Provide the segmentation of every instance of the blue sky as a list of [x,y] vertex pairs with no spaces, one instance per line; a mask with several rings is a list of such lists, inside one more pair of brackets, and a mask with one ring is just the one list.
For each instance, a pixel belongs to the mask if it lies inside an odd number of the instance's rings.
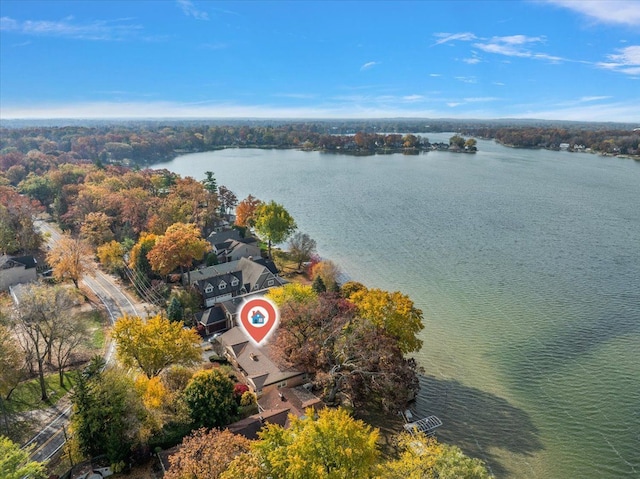
[[413,2],[355,1],[233,2],[188,0],[142,1],[63,1],[0,0],[0,118],[143,118],[156,117],[351,118],[427,117],[434,118],[530,118],[601,121],[640,121],[640,1],[483,1]]

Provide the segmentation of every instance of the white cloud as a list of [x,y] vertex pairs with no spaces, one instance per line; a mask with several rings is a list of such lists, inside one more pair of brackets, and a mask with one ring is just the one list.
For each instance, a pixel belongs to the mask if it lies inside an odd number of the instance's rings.
[[486,102],[490,102],[497,101],[500,99],[496,97],[471,97],[469,98],[464,98],[464,101],[469,103]]
[[447,105],[448,106],[452,108],[462,105],[464,103],[456,102],[448,102]]
[[36,21],[28,20],[21,22],[8,17],[2,17],[0,20],[0,30],[27,35],[47,37],[59,37],[76,39],[105,41],[122,40],[133,37],[143,30],[142,26],[129,23],[125,23],[128,19],[109,21],[94,21],[86,23],[75,23],[71,17],[63,19],[59,21]]
[[372,62],[368,62],[362,65],[360,69],[362,71],[370,69],[375,66],[381,64],[381,62],[371,61]]
[[569,0],[547,0],[548,3],[575,11],[601,23],[610,24],[619,24],[633,26],[640,26],[640,3],[636,0],[593,0],[589,1]]
[[454,78],[465,83],[473,84],[477,83],[477,79],[475,77],[457,76]]
[[632,75],[640,75],[640,45],[636,45],[634,46],[630,46],[617,50],[617,53],[608,55],[608,62],[600,62],[595,65],[601,68]]
[[177,4],[181,7],[182,10],[185,15],[193,18],[199,20],[210,20],[207,12],[197,9],[193,3],[189,0],[177,0]]
[[453,34],[449,33],[435,33],[434,36],[440,39],[432,45],[438,45],[453,41],[474,41],[477,37],[473,33],[467,32],[462,33],[457,33]]
[[611,96],[584,96],[579,99],[578,102],[582,103],[586,102],[590,102],[599,101],[612,98]]
[[442,77],[442,74],[434,73],[429,74],[430,77]]
[[411,95],[407,95],[402,97],[402,101],[403,100],[407,102],[416,102],[424,100],[425,97],[422,95],[415,94]]

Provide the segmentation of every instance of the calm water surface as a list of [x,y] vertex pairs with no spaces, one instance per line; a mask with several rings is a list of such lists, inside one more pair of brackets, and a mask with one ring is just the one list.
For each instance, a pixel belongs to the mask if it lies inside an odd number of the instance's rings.
[[[184,156],[158,166],[202,180],[207,169],[215,172],[217,180],[243,198],[249,194],[282,203],[295,218],[300,230],[316,238],[320,254],[339,263],[350,278],[372,286],[408,293],[425,314],[424,347],[416,356],[425,371],[417,407],[419,415],[436,414],[444,421],[438,437],[487,462],[497,477],[532,478],[640,478],[640,162],[584,154],[510,149],[481,140],[476,156],[434,151],[416,156],[393,155],[357,157],[298,151],[232,149]],[[449,139],[444,135],[428,135],[432,141]]]

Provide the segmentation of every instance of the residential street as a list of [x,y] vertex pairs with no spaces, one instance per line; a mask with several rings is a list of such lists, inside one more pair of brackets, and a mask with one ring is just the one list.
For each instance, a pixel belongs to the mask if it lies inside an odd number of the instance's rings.
[[[112,324],[121,316],[125,314],[134,315],[141,315],[145,314],[144,306],[139,303],[135,304],[121,288],[115,278],[96,269],[91,276],[86,276],[82,279],[81,284],[91,290],[104,305]],[[54,409],[58,410],[59,414],[35,436],[27,442],[24,446],[35,444],[31,457],[37,461],[46,461],[59,451],[65,443],[65,434],[64,429],[68,424],[71,411],[70,401],[66,398],[62,398]],[[62,237],[60,232],[44,221],[38,220],[35,225],[44,233],[49,235],[47,241],[50,248]],[[114,344],[108,343],[104,358],[107,363],[112,360],[114,351]]]

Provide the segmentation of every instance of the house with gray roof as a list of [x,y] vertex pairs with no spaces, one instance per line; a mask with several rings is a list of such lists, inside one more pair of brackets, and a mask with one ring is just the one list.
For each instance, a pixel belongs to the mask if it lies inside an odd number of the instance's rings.
[[307,380],[307,374],[300,371],[280,367],[270,358],[268,347],[258,347],[251,341],[239,327],[234,327],[217,338],[224,349],[224,354],[240,373],[250,390],[259,396],[271,390],[286,387],[292,387],[304,384]]
[[216,304],[228,301],[235,297],[268,289],[272,287],[283,285],[287,282],[271,271],[266,265],[258,263],[247,258],[241,259],[196,270],[184,274],[182,278],[184,286],[193,286],[199,291],[203,298],[205,308],[210,308]]
[[4,291],[15,285],[32,282],[37,280],[37,260],[32,256],[24,256],[14,257],[3,255],[0,258],[0,291]]
[[261,251],[257,244],[257,240],[252,237],[242,238],[238,230],[232,229],[224,231],[211,233],[206,239],[212,246],[212,251],[217,255],[219,262],[225,262],[236,261],[242,258],[261,258]]

